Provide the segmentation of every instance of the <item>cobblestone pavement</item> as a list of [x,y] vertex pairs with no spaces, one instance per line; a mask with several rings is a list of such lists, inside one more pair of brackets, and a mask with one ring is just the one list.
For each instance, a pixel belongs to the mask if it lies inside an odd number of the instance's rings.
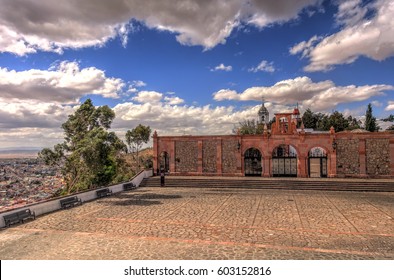
[[134,191],[120,193],[110,197],[86,203],[78,207],[38,217],[35,221],[5,229],[0,231],[0,259],[390,259],[394,259],[394,193],[300,191],[234,189],[159,188],[141,188]]

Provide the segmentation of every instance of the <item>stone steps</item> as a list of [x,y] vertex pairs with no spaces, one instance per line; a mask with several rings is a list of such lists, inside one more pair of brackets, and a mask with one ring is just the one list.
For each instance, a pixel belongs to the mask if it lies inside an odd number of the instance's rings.
[[[276,178],[260,180],[262,179],[223,178],[219,177],[209,178],[185,177],[177,177],[166,177],[165,182],[165,187],[184,187],[207,188],[242,188],[265,189],[307,190],[320,190],[343,191],[364,191],[387,192],[394,192],[394,181],[357,180],[346,180],[324,179],[320,180],[316,179],[304,179],[294,178],[294,180]],[[141,186],[155,187],[160,187],[160,177],[151,177],[144,180],[141,184]]]

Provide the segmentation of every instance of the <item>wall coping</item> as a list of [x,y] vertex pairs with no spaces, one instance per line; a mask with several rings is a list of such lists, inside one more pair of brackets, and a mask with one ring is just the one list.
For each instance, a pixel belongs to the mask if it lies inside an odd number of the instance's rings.
[[5,211],[0,213],[0,226],[1,228],[5,227],[4,216],[21,210],[28,209],[35,212],[36,216],[40,216],[54,211],[61,210],[60,204],[60,200],[72,196],[76,196],[82,200],[82,202],[86,202],[94,200],[98,198],[96,192],[98,190],[104,188],[108,188],[114,193],[118,193],[123,191],[123,184],[130,183],[134,183],[138,187],[139,187],[143,179],[153,176],[153,170],[142,170],[131,179],[130,181],[106,187],[102,187],[91,190],[84,191],[60,197],[54,198],[49,199],[25,205],[17,208],[11,209]]

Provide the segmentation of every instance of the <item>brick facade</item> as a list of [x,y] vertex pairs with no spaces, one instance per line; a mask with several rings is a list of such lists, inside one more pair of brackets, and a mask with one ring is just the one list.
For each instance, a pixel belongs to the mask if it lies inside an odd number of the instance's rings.
[[[371,177],[394,178],[394,132],[359,132],[361,131],[335,133],[334,128],[327,132],[309,133],[303,129],[298,109],[295,109],[293,113],[285,113],[275,114],[276,121],[269,131],[266,127],[262,135],[187,136],[165,136],[161,137],[155,132],[153,136],[153,153],[154,169],[158,170],[160,166],[160,155],[165,152],[168,156],[170,174],[177,175],[252,176],[261,176],[265,177],[282,176],[312,177]],[[252,159],[247,151],[252,148],[259,156]],[[318,150],[322,151],[319,156],[309,151]]]

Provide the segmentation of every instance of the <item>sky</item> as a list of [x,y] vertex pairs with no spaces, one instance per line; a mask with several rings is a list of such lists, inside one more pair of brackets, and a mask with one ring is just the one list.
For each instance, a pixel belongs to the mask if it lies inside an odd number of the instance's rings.
[[0,149],[15,147],[49,147],[63,141],[62,123],[89,97],[96,106],[108,105],[117,114],[111,128],[123,139],[126,131],[140,124],[148,125],[160,135],[230,135],[235,125],[246,119],[255,119],[263,98],[271,118],[277,113],[291,111],[298,103],[301,113],[308,108],[315,112],[332,113],[335,109],[346,115],[363,116],[368,103],[372,103],[374,116],[383,119],[394,112],[394,0],[361,1],[283,0],[110,0],[56,0],[0,0]]

